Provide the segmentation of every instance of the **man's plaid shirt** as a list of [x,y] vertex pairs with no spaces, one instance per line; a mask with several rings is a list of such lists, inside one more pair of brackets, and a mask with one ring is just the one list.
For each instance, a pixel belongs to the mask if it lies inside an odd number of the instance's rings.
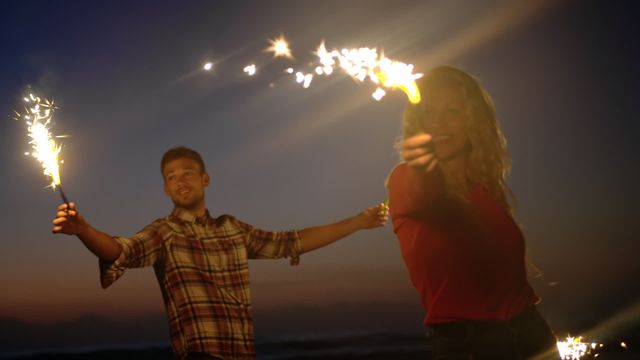
[[178,358],[182,359],[190,352],[205,352],[228,359],[255,358],[249,283],[248,258],[291,258],[291,264],[297,264],[301,248],[300,238],[297,231],[275,232],[264,231],[242,222],[227,214],[213,219],[207,211],[205,219],[198,219],[186,211],[176,207],[169,216],[155,221],[130,238],[120,237],[114,238],[122,247],[123,253],[117,261],[112,263],[100,262],[102,288],[108,287],[122,275],[126,268],[153,266],[161,289],[169,322],[173,349]]

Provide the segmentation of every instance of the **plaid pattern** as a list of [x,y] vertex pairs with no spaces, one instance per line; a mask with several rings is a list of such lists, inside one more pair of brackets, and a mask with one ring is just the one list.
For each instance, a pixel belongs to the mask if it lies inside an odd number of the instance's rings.
[[103,288],[108,287],[122,275],[126,268],[153,266],[161,289],[169,321],[173,349],[178,358],[184,359],[189,351],[208,353],[228,359],[251,359],[255,357],[249,283],[248,259],[275,258],[290,258],[292,266],[298,263],[301,246],[298,231],[272,232],[261,230],[227,215],[212,219],[207,211],[206,218],[200,219],[176,207],[168,217],[156,220],[132,237],[114,237],[122,247],[123,253],[119,260],[112,263],[100,262],[101,282]]

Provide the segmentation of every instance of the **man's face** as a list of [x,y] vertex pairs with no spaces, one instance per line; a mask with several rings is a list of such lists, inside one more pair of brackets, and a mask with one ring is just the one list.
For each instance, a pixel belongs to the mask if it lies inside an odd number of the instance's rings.
[[204,191],[209,183],[209,176],[202,170],[197,162],[189,158],[180,158],[169,162],[163,167],[164,189],[165,193],[169,196],[175,205],[190,210],[196,210],[200,207],[204,207]]

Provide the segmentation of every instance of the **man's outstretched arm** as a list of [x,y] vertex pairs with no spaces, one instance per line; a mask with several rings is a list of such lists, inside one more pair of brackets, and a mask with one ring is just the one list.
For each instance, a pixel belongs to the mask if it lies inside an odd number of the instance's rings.
[[388,218],[388,209],[384,204],[380,204],[369,208],[356,215],[332,224],[310,227],[299,231],[301,242],[301,253],[305,253],[314,250],[332,243],[349,235],[357,231],[365,229],[370,229],[383,226],[386,222]]
[[68,205],[63,203],[58,207],[55,219],[53,221],[54,225],[52,229],[52,233],[60,233],[68,235],[76,235],[91,252],[101,259],[108,262],[112,262],[118,259],[122,252],[121,246],[115,241],[113,237],[92,227],[77,210],[74,203],[72,202]]

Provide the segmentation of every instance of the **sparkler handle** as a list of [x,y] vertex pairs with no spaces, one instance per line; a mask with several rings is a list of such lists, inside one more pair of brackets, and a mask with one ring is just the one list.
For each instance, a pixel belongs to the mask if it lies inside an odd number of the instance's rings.
[[68,209],[70,207],[69,202],[61,186],[58,186],[58,189],[60,194],[63,201],[67,206]]

